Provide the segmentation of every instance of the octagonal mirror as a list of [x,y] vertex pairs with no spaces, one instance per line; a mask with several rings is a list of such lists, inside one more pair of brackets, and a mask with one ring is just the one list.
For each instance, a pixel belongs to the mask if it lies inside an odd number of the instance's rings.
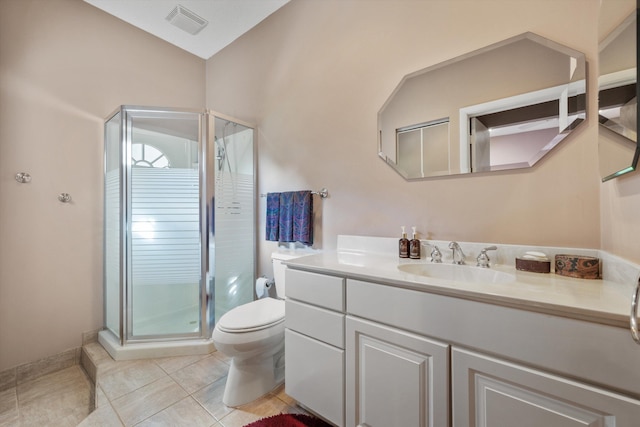
[[525,33],[501,42],[405,76],[378,113],[378,154],[385,162],[407,180],[480,172],[486,172],[531,167],[586,120],[586,63],[584,54],[532,33]]

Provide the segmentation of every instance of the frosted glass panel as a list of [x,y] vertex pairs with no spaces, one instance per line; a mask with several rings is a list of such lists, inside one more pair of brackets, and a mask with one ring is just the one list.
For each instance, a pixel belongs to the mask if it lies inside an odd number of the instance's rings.
[[117,113],[105,124],[105,174],[104,225],[104,248],[105,326],[120,338],[120,221],[121,217],[120,210],[120,185],[121,145],[120,141],[121,113]]
[[[200,189],[198,163],[198,142],[183,137],[185,128],[191,128],[190,134],[197,135],[199,123],[197,114],[181,120],[169,120],[160,117],[155,124],[152,119],[135,120],[131,143],[130,202],[130,267],[129,306],[130,336],[134,338],[161,335],[197,334],[200,330],[200,283],[201,269],[200,214]],[[161,125],[166,129],[156,131]]]
[[133,167],[131,173],[132,190],[131,195],[131,252],[133,327],[133,336],[142,335],[171,334],[197,332],[199,328],[200,233],[199,222],[199,179],[197,169],[162,169],[142,167]]
[[215,321],[233,307],[253,300],[255,275],[255,199],[254,130],[238,123],[217,118],[205,111],[147,107],[122,106],[105,122],[104,221],[104,284],[105,326],[121,339],[122,344],[193,339],[210,339]]
[[215,227],[213,231],[215,238],[215,321],[232,308],[253,300],[255,276],[254,250],[255,246],[255,226],[254,207],[255,199],[253,158],[254,154],[253,130],[240,125],[216,118],[215,125],[216,172],[215,179]]

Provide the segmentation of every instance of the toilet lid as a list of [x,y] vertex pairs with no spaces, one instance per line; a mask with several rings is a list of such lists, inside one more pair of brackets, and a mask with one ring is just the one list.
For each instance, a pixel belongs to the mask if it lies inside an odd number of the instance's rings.
[[220,330],[227,332],[234,332],[253,331],[263,329],[275,324],[283,321],[285,316],[285,304],[283,300],[279,300],[272,298],[264,298],[237,307],[224,314],[219,320],[217,325]]

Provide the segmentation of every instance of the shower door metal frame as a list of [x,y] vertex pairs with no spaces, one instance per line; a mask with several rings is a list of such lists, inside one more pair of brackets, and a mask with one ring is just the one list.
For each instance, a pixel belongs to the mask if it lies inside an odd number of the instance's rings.
[[[227,120],[252,129],[253,161],[253,223],[257,225],[257,133],[254,125],[211,110],[189,109],[122,105],[106,118],[105,124],[120,113],[119,146],[120,161],[119,176],[119,201],[120,205],[119,218],[119,307],[119,339],[121,347],[127,343],[156,342],[201,339],[210,339],[213,329],[214,290],[211,285],[214,272],[210,270],[209,259],[210,259],[209,246],[210,239],[215,239],[211,222],[211,214],[215,207],[212,202],[215,195],[215,117]],[[132,319],[131,288],[132,283],[131,260],[131,198],[130,183],[131,173],[132,119],[136,117],[170,115],[181,114],[198,114],[199,120],[198,162],[200,221],[200,262],[201,270],[199,291],[199,332],[193,333],[140,336],[132,337]],[[104,323],[107,324],[106,268],[103,272]],[[254,263],[253,282],[257,273],[257,240],[254,232],[252,246]],[[106,171],[107,146],[105,142],[104,151],[104,171]],[[106,250],[106,237],[103,242],[103,254]],[[209,168],[214,172],[206,173]],[[103,215],[106,219],[106,208]]]

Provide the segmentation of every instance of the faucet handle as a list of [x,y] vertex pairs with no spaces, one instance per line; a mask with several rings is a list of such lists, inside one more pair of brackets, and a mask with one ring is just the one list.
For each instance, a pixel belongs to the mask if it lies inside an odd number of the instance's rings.
[[497,247],[494,245],[485,248],[481,250],[480,254],[477,257],[477,265],[478,267],[489,268],[490,266],[490,259],[487,253],[487,251],[492,250],[497,250]]
[[438,247],[424,240],[421,240],[421,244],[428,247],[432,248],[430,255],[430,261],[436,263],[441,263],[442,261],[442,254]]
[[442,261],[442,254],[437,246],[433,245],[432,246],[433,248],[430,255],[431,257],[431,261],[435,263],[441,263]]

